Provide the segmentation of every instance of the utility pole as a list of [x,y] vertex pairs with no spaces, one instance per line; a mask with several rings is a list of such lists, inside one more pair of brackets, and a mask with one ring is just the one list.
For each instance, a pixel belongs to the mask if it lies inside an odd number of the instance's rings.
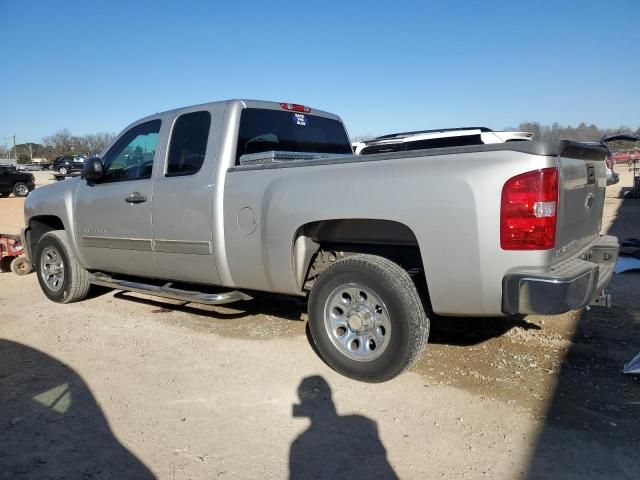
[[32,145],[30,142],[29,144],[30,158],[30,162],[33,163],[33,154]]
[[13,143],[14,157],[16,161],[16,165],[17,163],[17,158],[16,141],[15,139],[16,137],[15,133],[13,136]]

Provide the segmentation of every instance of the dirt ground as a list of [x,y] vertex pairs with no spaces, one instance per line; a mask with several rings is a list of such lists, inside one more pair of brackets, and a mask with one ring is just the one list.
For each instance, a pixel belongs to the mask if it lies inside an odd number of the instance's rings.
[[[61,306],[45,299],[34,275],[0,274],[0,480],[30,478],[146,478],[179,479],[244,478],[404,478],[408,479],[511,478],[638,478],[640,467],[640,381],[621,374],[622,365],[640,351],[640,272],[616,275],[611,284],[614,306],[558,316],[531,316],[520,319],[432,319],[431,343],[415,368],[394,380],[380,385],[357,383],[332,372],[315,354],[305,332],[305,304],[299,300],[269,296],[223,308],[180,303],[120,292],[96,291],[89,301]],[[631,184],[631,174],[620,167],[621,183],[608,188],[603,229],[624,238],[640,237],[640,200],[624,200],[623,193]],[[22,222],[22,199],[0,199],[0,232],[18,231]],[[46,183],[47,175],[39,174],[38,183]]]

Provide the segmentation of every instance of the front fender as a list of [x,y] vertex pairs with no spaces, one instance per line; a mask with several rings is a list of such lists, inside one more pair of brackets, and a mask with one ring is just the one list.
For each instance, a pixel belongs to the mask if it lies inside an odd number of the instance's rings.
[[[69,241],[79,263],[84,267],[86,263],[83,257],[82,252],[77,241],[75,217],[74,213],[75,198],[80,178],[72,178],[41,187],[32,191],[25,201],[24,209],[25,229],[22,235],[28,235],[33,221],[39,218],[58,218],[68,235]],[[27,241],[29,258],[33,260],[33,245]]]

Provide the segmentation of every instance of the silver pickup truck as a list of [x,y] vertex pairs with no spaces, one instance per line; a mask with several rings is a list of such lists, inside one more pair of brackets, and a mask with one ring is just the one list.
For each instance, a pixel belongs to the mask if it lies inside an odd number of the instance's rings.
[[568,142],[518,142],[353,156],[348,136],[339,116],[296,104],[233,100],[194,106],[151,115],[128,126],[100,158],[87,160],[82,176],[37,189],[26,199],[24,239],[44,294],[53,301],[67,303],[85,299],[92,284],[201,303],[219,304],[248,299],[258,291],[308,297],[309,328],[319,353],[332,368],[355,379],[377,382],[393,378],[417,360],[427,341],[430,314],[454,316],[489,316],[519,314],[556,314],[609,301],[604,289],[611,277],[618,250],[617,238],[600,235],[605,187],[604,148]]

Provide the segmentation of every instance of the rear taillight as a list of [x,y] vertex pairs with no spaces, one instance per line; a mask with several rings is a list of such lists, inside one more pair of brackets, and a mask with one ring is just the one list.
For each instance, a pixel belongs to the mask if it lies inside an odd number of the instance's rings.
[[544,250],[553,248],[555,244],[558,195],[558,173],[557,168],[547,168],[529,172],[514,177],[508,180],[503,187],[501,201],[500,236],[501,248],[505,250]]
[[310,107],[298,104],[282,103],[280,103],[280,105],[283,109],[292,111],[297,112],[301,112],[308,113],[311,111]]

